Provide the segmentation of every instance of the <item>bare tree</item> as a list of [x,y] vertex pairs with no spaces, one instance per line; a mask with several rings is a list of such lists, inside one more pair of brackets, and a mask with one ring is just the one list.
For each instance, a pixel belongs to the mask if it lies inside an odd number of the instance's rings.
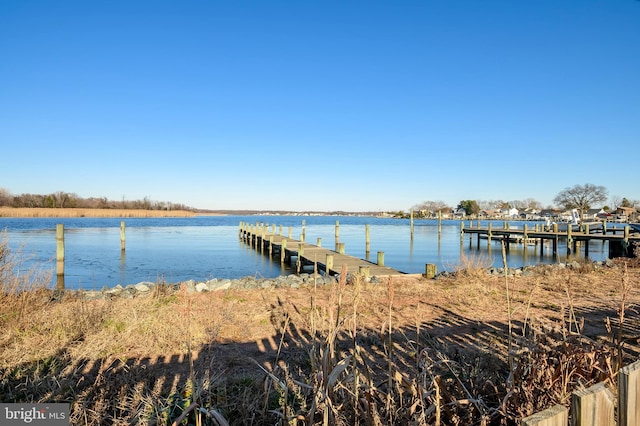
[[0,187],[0,206],[9,206],[11,203],[12,196],[10,192],[6,189]]
[[582,217],[583,213],[597,203],[601,203],[606,202],[608,190],[603,186],[598,186],[588,183],[584,185],[576,185],[570,188],[566,188],[557,195],[553,200],[554,203],[567,209],[577,209]]
[[615,196],[611,196],[610,201],[609,201],[611,205],[611,209],[615,211],[621,204],[622,202],[622,197],[621,197],[617,195],[613,195]]
[[537,200],[533,198],[527,198],[523,201],[526,203],[526,207],[530,209],[542,210],[542,203]]
[[437,201],[425,201],[421,203],[414,206],[413,211],[420,212],[426,215],[440,211],[447,211],[452,209],[444,202],[439,200]]

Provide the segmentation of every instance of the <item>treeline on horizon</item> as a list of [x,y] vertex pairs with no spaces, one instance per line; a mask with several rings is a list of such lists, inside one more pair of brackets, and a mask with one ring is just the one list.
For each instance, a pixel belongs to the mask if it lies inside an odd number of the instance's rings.
[[71,208],[104,209],[143,210],[154,210],[173,211],[178,210],[193,211],[197,210],[183,204],[164,201],[154,201],[146,197],[141,200],[124,200],[120,201],[110,200],[105,197],[97,197],[83,198],[74,193],[70,193],[62,191],[44,195],[38,194],[26,194],[14,195],[4,188],[0,188],[0,207],[27,208]]

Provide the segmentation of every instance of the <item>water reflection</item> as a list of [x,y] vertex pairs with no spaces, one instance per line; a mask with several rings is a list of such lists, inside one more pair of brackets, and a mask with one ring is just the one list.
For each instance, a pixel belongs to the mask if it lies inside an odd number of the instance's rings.
[[[274,277],[295,271],[269,254],[268,248],[253,248],[238,239],[238,226],[240,222],[255,223],[263,222],[270,223],[271,231],[279,229],[281,233],[300,236],[303,232],[301,218],[286,216],[264,218],[235,216],[182,219],[127,220],[127,242],[126,253],[120,249],[120,220],[88,219],[65,222],[66,250],[65,280],[61,282],[72,288],[89,285],[97,288],[156,280],[160,277],[173,281],[192,279],[233,278],[248,276]],[[468,242],[460,231],[460,221],[445,222],[416,220],[413,234],[407,220],[354,217],[307,217],[304,229],[305,240],[309,242],[331,241],[330,245],[343,245],[346,254],[372,261],[371,252],[383,252],[385,265],[409,273],[424,273],[426,264],[436,264],[438,271],[455,269],[465,258],[480,257],[497,266],[502,266],[501,243],[495,240],[473,241],[470,233]],[[21,220],[0,218],[0,229],[5,229],[11,248],[22,247],[29,255],[31,265],[45,265],[49,269],[56,252],[55,229],[57,220],[45,219]],[[555,254],[549,241],[535,245],[509,244],[507,259],[508,267],[515,267],[536,263],[550,263],[584,257],[585,246],[578,246],[580,250],[566,256],[566,244],[561,239]],[[604,260],[608,254],[608,244],[592,242],[588,248],[588,257],[593,260]]]

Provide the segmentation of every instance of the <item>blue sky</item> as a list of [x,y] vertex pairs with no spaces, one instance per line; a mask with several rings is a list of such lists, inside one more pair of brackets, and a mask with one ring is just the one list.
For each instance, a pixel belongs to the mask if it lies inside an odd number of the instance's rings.
[[14,194],[63,192],[114,199],[170,201],[204,209],[315,210],[405,210],[425,200],[441,200],[454,206],[462,199],[507,200],[534,198],[547,207],[562,189],[586,182],[607,187],[610,195],[640,200],[637,166],[640,135],[640,0],[529,0],[315,1],[65,1],[3,0],[0,7],[0,186]]

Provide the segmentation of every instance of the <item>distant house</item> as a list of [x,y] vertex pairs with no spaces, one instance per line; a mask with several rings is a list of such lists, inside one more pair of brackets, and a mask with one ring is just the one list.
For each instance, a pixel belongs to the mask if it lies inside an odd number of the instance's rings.
[[478,217],[487,219],[494,218],[499,216],[499,211],[495,210],[488,209],[484,209],[479,212]]
[[452,211],[453,216],[457,218],[466,216],[466,211],[462,208],[457,208]]
[[519,214],[522,219],[529,220],[540,220],[541,218],[540,211],[536,209],[530,208],[528,208]]
[[506,209],[502,209],[500,210],[500,214],[505,218],[518,218],[519,212],[519,210],[515,208],[508,208]]
[[633,207],[618,207],[615,212],[617,219],[625,221],[630,220],[628,221],[633,221],[637,220],[638,215],[637,210]]

